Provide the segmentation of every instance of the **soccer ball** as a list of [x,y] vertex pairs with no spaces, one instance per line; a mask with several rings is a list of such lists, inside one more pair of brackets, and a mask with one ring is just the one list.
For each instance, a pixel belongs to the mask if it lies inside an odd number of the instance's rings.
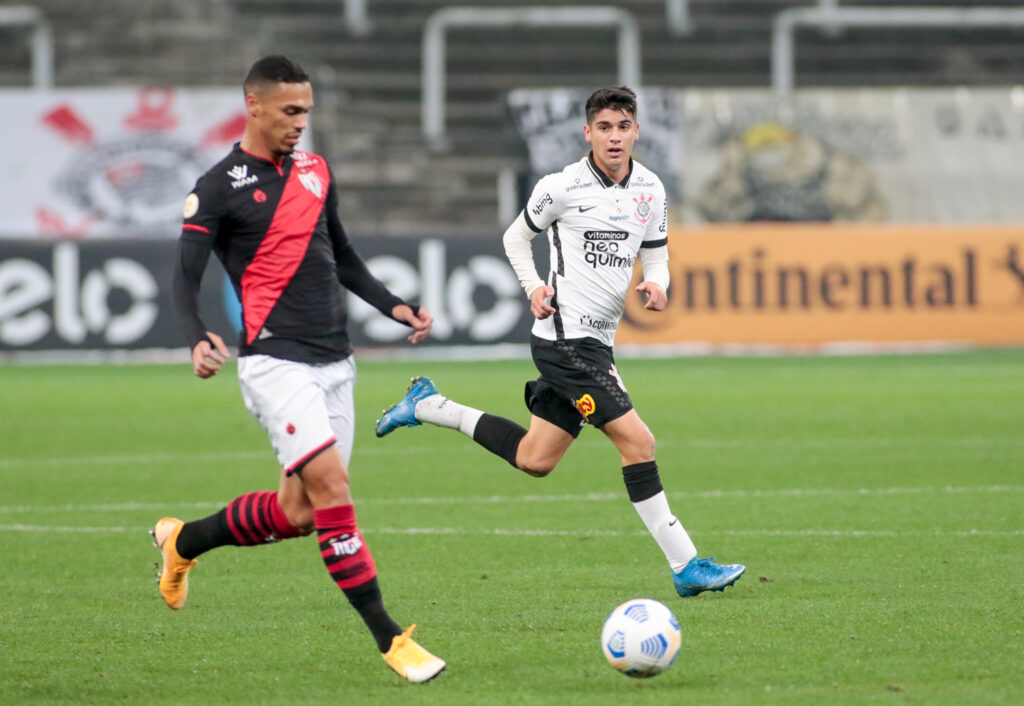
[[601,637],[602,650],[609,663],[626,676],[641,678],[655,676],[671,666],[678,654],[681,643],[680,626],[675,616],[667,606],[653,599],[639,598],[625,602],[613,610],[605,621]]

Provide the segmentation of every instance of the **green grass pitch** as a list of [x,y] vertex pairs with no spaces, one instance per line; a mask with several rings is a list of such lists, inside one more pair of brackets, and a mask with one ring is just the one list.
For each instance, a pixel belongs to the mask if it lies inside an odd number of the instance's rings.
[[[245,491],[276,487],[277,465],[263,433],[243,408],[232,366],[210,382],[196,380],[187,366],[0,366],[0,704],[780,704],[1020,704],[1024,681],[1024,351],[1007,350],[918,356],[630,359],[618,365],[639,411],[658,439],[658,462],[670,502],[703,554],[748,565],[746,576],[728,591],[685,600],[675,597],[665,560],[626,498],[616,451],[600,433],[589,428],[546,480],[523,475],[453,431],[423,427],[375,439],[372,424],[380,409],[398,399],[413,374],[428,374],[453,398],[525,422],[521,384],[534,373],[529,361],[463,363],[359,362],[357,440],[350,473],[360,522],[373,552],[390,612],[402,624],[418,622],[417,639],[449,662],[448,671],[427,685],[409,685],[388,671],[359,620],[326,574],[311,537],[259,548],[223,548],[203,556],[192,575],[189,603],[180,613],[166,609],[155,588],[156,552],[146,531],[163,514],[194,520]],[[652,680],[630,680],[606,665],[598,641],[603,618],[619,602],[644,595],[671,606],[682,624],[683,649],[674,667]]]

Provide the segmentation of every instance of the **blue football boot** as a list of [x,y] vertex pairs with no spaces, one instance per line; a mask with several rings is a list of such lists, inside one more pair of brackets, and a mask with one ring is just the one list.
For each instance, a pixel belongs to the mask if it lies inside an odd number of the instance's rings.
[[415,407],[417,402],[427,397],[438,394],[433,382],[427,377],[414,377],[411,382],[404,397],[399,402],[383,412],[381,418],[377,421],[375,432],[377,437],[382,437],[403,426],[414,427],[422,424],[415,416]]
[[676,591],[680,596],[685,597],[695,596],[704,591],[721,591],[733,584],[745,573],[745,566],[738,564],[732,564],[722,565],[714,563],[714,557],[700,559],[695,557],[678,572],[673,574],[673,580]]

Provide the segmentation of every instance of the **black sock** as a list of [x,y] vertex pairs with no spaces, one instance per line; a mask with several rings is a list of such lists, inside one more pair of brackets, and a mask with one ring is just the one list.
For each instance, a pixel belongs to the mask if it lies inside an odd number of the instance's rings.
[[624,482],[631,502],[635,503],[649,499],[663,490],[656,462],[652,461],[624,466],[622,470]]
[[513,466],[516,466],[516,454],[519,444],[528,431],[518,424],[508,419],[487,413],[483,413],[476,425],[473,436],[474,441],[493,453],[503,458]]
[[384,607],[382,597],[377,578],[374,578],[358,586],[343,590],[350,603],[360,615],[373,636],[381,653],[385,653],[389,650],[394,637],[403,633],[402,629],[390,616]]
[[176,545],[177,552],[183,559],[192,559],[207,551],[220,546],[239,544],[228,525],[226,508],[205,518],[185,523],[179,534]]

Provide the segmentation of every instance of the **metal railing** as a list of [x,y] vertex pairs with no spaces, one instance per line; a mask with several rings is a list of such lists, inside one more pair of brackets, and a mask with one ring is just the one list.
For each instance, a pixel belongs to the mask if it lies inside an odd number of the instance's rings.
[[694,28],[692,20],[689,11],[689,0],[666,0],[666,17],[667,23],[670,33],[676,36],[680,36],[690,34]]
[[833,0],[828,6],[795,8],[782,11],[774,19],[771,52],[771,85],[776,94],[787,95],[793,92],[795,81],[795,31],[798,26],[811,26],[826,29],[839,29],[847,27],[924,27],[963,28],[1024,26],[1024,9],[1000,8],[938,8],[932,7],[874,8],[869,7],[841,8]]
[[451,7],[442,9],[432,14],[425,24],[422,49],[422,132],[427,142],[436,148],[444,146],[446,135],[446,32],[455,27],[510,27],[514,26],[569,27],[614,27],[618,34],[617,50],[618,82],[638,90],[641,84],[641,47],[639,26],[632,14],[619,8],[603,6],[587,7],[573,6],[569,7],[520,7],[496,8]]
[[54,84],[54,45],[51,27],[40,9],[30,6],[9,6],[0,8],[0,28],[28,26],[32,28],[31,52],[32,56],[32,84],[34,88],[42,90],[52,88]]
[[373,28],[369,18],[367,4],[367,0],[343,0],[345,5],[343,9],[345,24],[350,35],[357,37],[363,37],[367,36],[372,32]]

